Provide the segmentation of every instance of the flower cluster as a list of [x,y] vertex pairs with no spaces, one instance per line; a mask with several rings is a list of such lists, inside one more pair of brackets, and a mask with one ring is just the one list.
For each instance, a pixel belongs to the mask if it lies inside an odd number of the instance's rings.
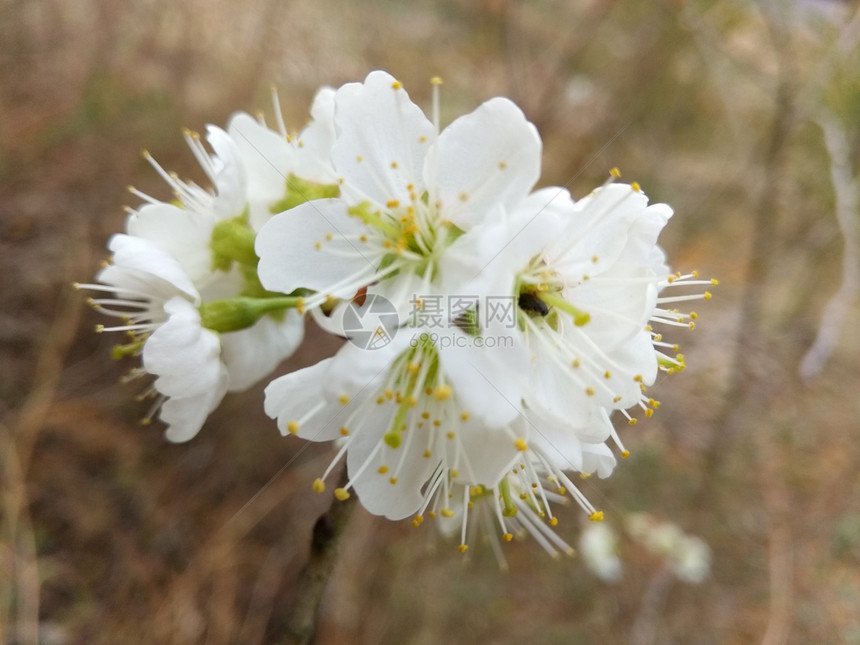
[[265,390],[265,409],[283,433],[314,441],[337,440],[338,453],[312,487],[320,493],[339,463],[345,461],[349,479],[333,493],[344,500],[354,491],[368,511],[392,519],[438,517],[443,530],[460,533],[461,550],[467,549],[468,527],[478,525],[507,541],[524,530],[552,554],[572,550],[555,532],[554,506],[572,497],[593,521],[603,517],[574,485],[575,477],[610,476],[617,462],[609,442],[627,456],[610,418],[615,412],[634,424],[639,413],[649,417],[660,404],[646,393],[659,372],[684,369],[684,356],[661,335],[664,328],[693,325],[697,314],[676,309],[676,303],[709,298],[706,279],[671,273],[656,239],[673,212],[666,204],[651,205],[638,185],[618,183],[619,172],[578,202],[562,187],[535,188],[540,176],[542,144],[536,129],[512,101],[495,97],[441,129],[438,114],[438,79],[434,79],[434,110],[429,119],[394,78],[378,70],[361,82],[318,92],[308,126],[297,135],[288,135],[279,114],[276,131],[242,113],[232,118],[226,131],[210,126],[206,137],[212,152],[191,132],[186,139],[214,187],[205,190],[153,165],[174,191],[174,202],[165,203],[133,190],[145,204],[129,213],[126,232],[110,240],[111,261],[86,288],[100,294],[91,304],[123,322],[103,330],[127,331],[130,339],[115,352],[142,356],[141,374],[155,375],[149,394],[172,442],[192,438],[226,392],[243,389],[271,373],[301,342],[304,315],[348,340],[334,357],[274,379]]

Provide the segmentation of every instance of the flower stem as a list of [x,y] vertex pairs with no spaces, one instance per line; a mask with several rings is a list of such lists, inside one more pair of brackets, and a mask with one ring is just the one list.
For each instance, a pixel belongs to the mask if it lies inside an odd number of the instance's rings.
[[[340,541],[357,499],[355,494],[342,501],[333,498],[330,508],[320,516],[313,527],[309,559],[301,573],[297,583],[296,598],[288,613],[286,623],[286,632],[281,642],[284,645],[305,645],[313,640],[319,609],[323,594],[334,567],[338,554]],[[345,486],[348,479],[344,469],[339,486]]]

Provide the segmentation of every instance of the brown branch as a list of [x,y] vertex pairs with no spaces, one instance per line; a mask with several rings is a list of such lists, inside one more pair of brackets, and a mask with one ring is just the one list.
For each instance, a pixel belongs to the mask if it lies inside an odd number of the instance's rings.
[[[288,614],[286,622],[286,633],[282,641],[283,645],[305,645],[312,642],[316,629],[316,624],[322,597],[336,562],[341,538],[356,503],[356,494],[343,501],[333,499],[330,508],[318,518],[313,528],[309,559],[299,578],[295,600]],[[341,486],[346,482],[347,474],[344,470]]]

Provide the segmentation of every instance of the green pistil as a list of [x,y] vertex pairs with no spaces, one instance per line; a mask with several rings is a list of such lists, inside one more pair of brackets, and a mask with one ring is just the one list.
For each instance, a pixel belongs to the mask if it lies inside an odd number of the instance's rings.
[[253,325],[265,314],[279,312],[292,308],[302,309],[305,299],[301,297],[289,297],[257,298],[241,297],[229,298],[212,301],[202,304],[199,309],[202,327],[221,333],[236,331],[247,328]]
[[340,195],[339,185],[333,184],[321,184],[308,181],[300,178],[291,173],[286,179],[286,194],[284,198],[271,205],[269,209],[272,214],[283,212],[308,201],[326,198],[334,198]]
[[126,356],[133,355],[138,355],[142,349],[144,344],[144,340],[139,340],[127,344],[121,345],[120,344],[116,345],[112,348],[112,356],[116,361]]
[[514,503],[512,494],[510,488],[510,484],[507,478],[503,478],[499,484],[498,489],[501,495],[503,506],[502,515],[505,517],[514,517],[517,513],[517,508]]
[[585,326],[590,320],[590,314],[582,311],[574,306],[556,293],[552,292],[539,292],[535,295],[541,300],[550,306],[569,314],[573,319],[575,326]]

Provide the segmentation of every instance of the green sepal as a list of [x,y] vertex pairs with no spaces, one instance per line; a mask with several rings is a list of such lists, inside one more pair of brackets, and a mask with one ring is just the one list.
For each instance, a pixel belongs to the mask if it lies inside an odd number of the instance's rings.
[[233,262],[237,262],[241,265],[256,268],[258,260],[255,250],[256,233],[248,226],[247,210],[243,215],[232,219],[219,222],[213,228],[210,244],[213,256],[213,266],[215,270],[228,271],[231,267]]
[[286,181],[286,194],[284,198],[272,204],[269,209],[272,214],[283,212],[308,201],[326,198],[334,198],[340,196],[340,190],[338,184],[322,184],[308,181],[290,173]]
[[304,299],[299,297],[255,298],[242,296],[211,301],[203,304],[199,308],[202,327],[221,333],[237,331],[251,327],[265,314],[270,313],[281,315],[284,310],[299,307]]

